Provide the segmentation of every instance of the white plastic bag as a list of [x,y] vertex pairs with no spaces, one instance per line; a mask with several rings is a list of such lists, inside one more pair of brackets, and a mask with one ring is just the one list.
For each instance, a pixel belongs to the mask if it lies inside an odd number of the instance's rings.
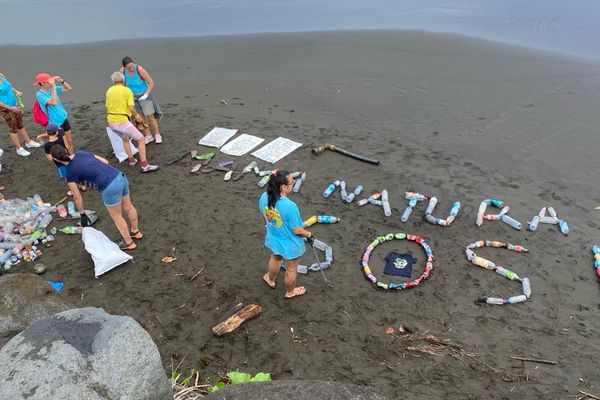
[[[107,134],[111,142],[112,147],[115,155],[119,162],[122,162],[128,159],[127,154],[126,154],[123,146],[123,142],[122,138],[117,135],[110,127],[106,127]],[[133,155],[137,154],[138,150],[130,140],[129,143]]]
[[103,274],[128,261],[134,258],[122,251],[117,244],[113,242],[102,232],[91,227],[84,227],[82,233],[82,239],[84,243],[86,251],[91,255],[95,268],[95,276],[96,278]]

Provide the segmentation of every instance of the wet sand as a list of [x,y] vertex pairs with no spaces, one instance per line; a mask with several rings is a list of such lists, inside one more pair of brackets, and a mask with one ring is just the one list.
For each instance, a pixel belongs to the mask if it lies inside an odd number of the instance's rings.
[[[63,95],[73,129],[75,146],[111,158],[109,143],[104,132],[104,92],[121,57],[129,54],[150,70],[157,82],[155,93],[166,114],[162,122],[163,145],[148,145],[149,161],[162,165],[158,173],[147,175],[121,164],[132,185],[132,198],[140,214],[144,238],[131,263],[95,280],[91,260],[78,237],[62,236],[40,259],[49,267],[44,277],[65,282],[64,297],[76,306],[98,306],[110,313],[131,315],[147,329],[159,347],[167,371],[185,357],[180,369],[199,368],[203,380],[232,369],[272,372],[274,378],[325,379],[368,385],[390,398],[408,397],[418,399],[540,398],[565,399],[581,390],[600,393],[596,354],[600,351],[598,286],[594,278],[590,247],[598,241],[597,157],[600,66],[587,61],[456,36],[409,32],[339,32],[139,41],[48,47],[3,47],[4,73],[32,104],[31,80],[40,69],[63,75],[75,89]],[[276,291],[261,282],[269,252],[262,246],[264,230],[257,208],[258,178],[249,175],[237,182],[224,182],[221,173],[190,175],[191,159],[167,167],[164,163],[187,149],[211,150],[197,146],[198,139],[214,126],[232,127],[270,140],[281,135],[305,144],[276,166],[292,171],[303,169],[309,174],[301,193],[292,195],[305,218],[316,213],[342,217],[341,224],[311,227],[316,237],[333,246],[335,263],[325,274],[335,285],[327,288],[319,272],[298,278],[309,291],[302,299],[284,301],[281,274]],[[380,234],[400,231],[420,235],[428,240],[437,258],[431,278],[415,289],[399,292],[376,291],[363,277],[359,264],[364,247]],[[14,171],[0,175],[7,197],[41,194],[48,202],[60,199],[67,190],[39,149],[26,161],[8,150],[2,160]],[[489,248],[477,253],[531,279],[533,295],[528,302],[504,307],[474,304],[479,295],[520,295],[520,285],[468,263],[463,247],[481,238],[524,245],[531,251],[525,255]],[[510,215],[524,223],[545,206],[553,206],[572,228],[566,238],[554,226],[541,225],[537,232],[517,231],[500,222],[486,222],[478,229],[474,219],[481,199],[497,196],[511,207]],[[362,184],[367,192],[388,189],[394,214],[386,219],[379,207],[342,204],[338,194],[325,200],[320,193],[335,179],[344,179],[351,186]],[[407,350],[407,340],[384,333],[387,326],[402,326],[458,344],[475,356],[432,356]],[[426,205],[420,204],[407,223],[400,222],[407,189],[439,197],[438,214],[446,214],[454,200],[464,205],[456,221],[449,229],[431,225],[422,219]],[[236,302],[259,302],[264,313],[230,336],[214,338],[209,330],[220,313]],[[381,272],[388,251],[411,252],[418,258],[417,272],[424,270],[424,254],[415,243],[395,242],[378,246],[370,260],[377,277],[389,281]],[[315,158],[309,148],[327,142],[381,159],[381,166],[371,166],[330,152]],[[118,235],[96,193],[85,193],[85,207],[101,211],[97,227],[114,239]],[[511,361],[510,355],[558,360],[558,366]],[[254,158],[217,155],[216,160],[234,159],[241,168]],[[174,249],[178,260],[172,264],[160,263]],[[302,259],[305,264],[315,262],[310,248]],[[30,115],[26,117],[29,133],[37,132]],[[505,382],[521,375],[530,381]],[[4,134],[1,147],[10,150]],[[22,264],[13,271],[32,269]]]

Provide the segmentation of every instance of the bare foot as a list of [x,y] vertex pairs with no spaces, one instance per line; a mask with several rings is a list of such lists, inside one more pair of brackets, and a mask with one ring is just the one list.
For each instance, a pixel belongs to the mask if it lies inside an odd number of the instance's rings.
[[269,278],[269,274],[268,273],[264,275],[262,279],[270,288],[275,289],[276,286],[275,281],[271,281]]
[[290,292],[286,292],[285,297],[285,299],[290,299],[304,295],[306,292],[306,291],[305,287],[296,287]]

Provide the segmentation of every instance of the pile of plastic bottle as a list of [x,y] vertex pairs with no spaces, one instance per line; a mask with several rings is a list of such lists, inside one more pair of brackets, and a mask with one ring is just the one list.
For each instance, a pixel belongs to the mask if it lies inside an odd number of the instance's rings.
[[544,223],[554,225],[558,225],[560,230],[563,235],[567,236],[569,233],[569,229],[568,225],[566,221],[558,218],[556,212],[553,207],[543,207],[537,215],[533,217],[529,224],[528,228],[531,232],[537,230],[539,223]]
[[0,204],[0,269],[7,269],[22,262],[31,262],[42,256],[41,245],[50,246],[54,240],[54,236],[47,233],[46,229],[52,220],[51,212],[57,211],[55,207],[43,202],[40,196],[37,194],[25,200],[19,199],[4,200]]
[[468,260],[475,265],[488,270],[494,271],[510,280],[520,282],[522,287],[523,294],[521,295],[506,298],[494,297],[480,297],[476,302],[481,303],[494,304],[496,305],[511,304],[523,302],[529,299],[531,295],[531,286],[528,278],[520,278],[516,273],[501,266],[497,265],[493,262],[484,258],[477,256],[473,249],[484,247],[503,248],[520,253],[529,251],[520,245],[507,244],[497,241],[480,240],[467,246],[465,252]]
[[[522,227],[522,223],[514,219],[508,215],[510,208],[505,205],[503,201],[496,199],[484,199],[480,204],[477,216],[476,222],[477,226],[481,226],[483,224],[483,220],[493,221],[500,220],[505,223],[517,230],[520,230]],[[501,209],[500,213],[496,214],[485,214],[486,210],[488,206],[493,206]]]
[[[376,288],[387,290],[392,289],[400,290],[412,288],[418,285],[424,280],[428,278],[433,268],[434,257],[431,247],[419,236],[402,233],[390,233],[386,235],[377,237],[373,242],[368,245],[363,254],[361,263],[362,265],[363,272],[367,280],[374,284]],[[369,266],[369,262],[370,256],[375,247],[384,242],[394,240],[394,239],[399,240],[407,239],[406,240],[414,241],[422,247],[427,257],[424,273],[414,280],[402,282],[392,282],[388,284],[381,282],[379,282],[372,272]]]

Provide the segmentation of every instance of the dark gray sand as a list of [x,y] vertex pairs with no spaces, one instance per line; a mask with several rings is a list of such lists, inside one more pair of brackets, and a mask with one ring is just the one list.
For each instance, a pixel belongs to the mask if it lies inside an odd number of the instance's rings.
[[[166,114],[162,123],[165,144],[148,146],[149,160],[162,165],[160,172],[146,176],[122,164],[132,184],[132,198],[139,211],[145,236],[131,263],[95,280],[91,261],[78,237],[62,237],[41,258],[49,270],[44,277],[65,282],[64,296],[77,306],[99,306],[111,313],[131,315],[148,330],[160,348],[166,370],[185,357],[180,369],[199,368],[203,380],[212,381],[217,374],[232,369],[272,372],[274,378],[335,380],[370,386],[391,398],[539,398],[566,399],[583,389],[600,395],[598,294],[590,248],[598,239],[597,150],[599,146],[600,65],[457,36],[406,32],[346,32],[118,42],[62,47],[2,47],[3,71],[32,103],[31,80],[40,69],[63,75],[76,89],[62,97],[69,111],[76,147],[111,156],[104,128],[103,94],[122,55],[131,55],[152,72],[157,82],[156,94]],[[341,224],[311,228],[316,237],[334,246],[335,264],[325,273],[335,286],[329,289],[318,272],[299,278],[309,291],[303,298],[284,301],[281,275],[275,291],[261,281],[269,254],[263,247],[263,226],[256,206],[260,190],[253,175],[236,182],[223,182],[221,174],[189,175],[190,159],[168,167],[164,162],[195,145],[201,136],[217,124],[271,139],[281,135],[305,144],[277,165],[282,169],[307,171],[308,177],[301,193],[293,196],[305,218],[315,213],[341,216]],[[358,264],[365,246],[377,235],[399,231],[421,235],[430,242],[437,259],[432,277],[417,288],[401,292],[378,292],[364,279]],[[0,176],[7,197],[41,194],[48,201],[57,201],[67,191],[39,150],[28,160],[18,159],[11,148],[3,159],[14,171]],[[520,295],[520,285],[468,263],[463,247],[479,238],[520,244],[530,249],[528,255],[487,248],[478,253],[532,280],[533,297],[525,303],[506,306],[475,305],[479,295]],[[497,196],[511,207],[510,215],[524,223],[544,206],[551,205],[571,224],[571,235],[565,238],[554,226],[542,225],[537,232],[517,231],[498,221],[475,227],[475,216],[480,200]],[[327,200],[320,194],[333,179],[345,179],[351,187],[361,182],[367,191],[389,190],[394,214],[386,219],[379,207],[342,204],[338,194]],[[420,204],[406,225],[400,222],[406,189],[439,197],[438,214],[447,214],[452,201],[460,200],[464,207],[451,228],[434,227],[423,220],[424,204]],[[386,327],[402,325],[458,344],[475,356],[432,356],[407,350],[408,341],[385,333]],[[264,313],[230,336],[214,338],[209,330],[221,311],[238,302],[259,302]],[[314,158],[309,148],[327,141],[383,160],[379,168],[330,153]],[[412,251],[419,260],[417,271],[423,270],[423,253],[415,243],[396,242],[378,246],[370,264],[382,280],[383,258],[388,251]],[[96,193],[85,193],[87,208],[101,210],[97,227],[116,239],[117,234]],[[539,357],[558,361],[559,366],[517,362],[508,356]],[[159,261],[174,249],[178,260],[170,265]],[[248,156],[236,160],[241,169],[253,158]],[[309,249],[302,261],[312,263],[315,257]],[[29,115],[26,123],[31,133],[37,131]],[[32,265],[20,265],[14,271],[30,270]],[[3,134],[2,147],[9,150],[7,137]],[[189,278],[204,267],[193,283]]]

